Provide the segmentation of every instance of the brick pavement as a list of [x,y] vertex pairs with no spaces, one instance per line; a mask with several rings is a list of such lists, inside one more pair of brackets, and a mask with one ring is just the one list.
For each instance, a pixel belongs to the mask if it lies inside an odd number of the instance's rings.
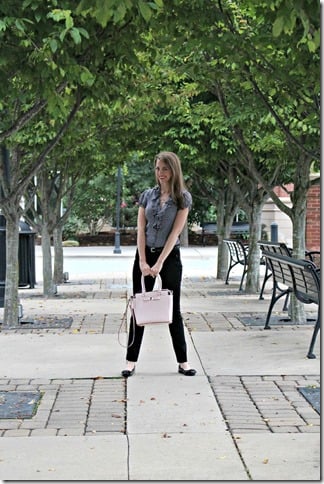
[[229,430],[232,433],[269,432],[284,432],[288,433],[311,432],[320,432],[320,417],[300,393],[297,387],[320,386],[320,376],[299,375],[275,376],[221,376],[209,377],[210,383]]
[[[57,334],[61,333],[70,334],[113,334],[117,333],[121,325],[122,317],[122,313],[111,313],[107,314],[97,313],[81,314],[74,313],[72,325],[68,328],[60,327],[50,327],[50,323],[42,328],[35,327],[35,329],[23,325],[19,328],[7,329],[2,330],[3,333],[21,333],[44,334],[48,333]],[[264,314],[260,325],[246,325],[240,319],[240,314],[233,312],[224,312],[216,313],[215,312],[184,312],[182,313],[185,324],[189,332],[196,331],[209,332],[228,330],[242,330],[263,331],[263,326],[265,319]],[[272,324],[272,330],[279,330],[284,327],[289,327],[289,324]],[[295,330],[305,325],[291,325],[290,329]],[[56,316],[53,314],[47,314],[48,320],[53,320]],[[125,332],[125,328],[123,325],[120,332]],[[249,317],[249,313],[245,313],[245,319]],[[35,313],[28,316],[35,317]],[[256,316],[251,314],[251,318]]]
[[[127,429],[127,381],[121,378],[99,378],[51,380],[36,380],[0,379],[0,390],[17,391],[39,391],[43,394],[36,413],[31,419],[0,419],[0,437],[30,436],[60,436],[101,435],[117,432],[125,433]],[[320,417],[298,390],[299,386],[320,386],[320,379],[318,375],[228,376],[216,375],[206,375],[229,431],[232,434],[256,432],[279,433],[307,433],[320,431]],[[25,329],[3,330],[3,332],[29,333],[112,334],[117,334],[121,323],[121,313],[104,314],[100,313],[85,314],[76,312],[73,316],[73,322],[70,328]],[[210,332],[226,330],[237,331],[263,331],[263,326],[246,326],[239,320],[239,314],[231,312],[183,312],[183,319],[189,331]],[[64,293],[57,298],[77,298],[99,299],[120,298],[126,301],[129,293],[129,282],[122,278],[110,280],[85,281],[76,284],[64,286]],[[220,291],[218,282],[211,279],[184,279],[184,297],[189,298],[193,295],[210,298],[229,293],[226,289]],[[32,292],[24,290],[25,297],[38,298],[43,297],[38,289]],[[280,325],[274,329],[280,330]]]
[[0,436],[5,437],[30,436],[64,436],[101,435],[113,432],[125,432],[126,418],[126,383],[124,379],[99,377],[92,379],[56,379],[52,380],[26,379],[0,379],[0,391],[40,391],[42,396],[35,414],[32,418],[0,419]]
[[[0,419],[0,436],[5,437],[52,435],[52,436],[102,435],[114,432],[126,433],[127,421],[127,404],[126,389],[127,381],[121,378],[107,378],[100,377],[92,379],[59,379],[52,380],[0,379],[0,391],[39,391],[43,394],[36,413],[32,418],[20,419]],[[320,432],[320,416],[299,392],[297,387],[320,386],[320,376],[300,375],[275,376],[208,376],[209,382],[228,428],[232,434],[258,432],[276,432],[295,433]]]

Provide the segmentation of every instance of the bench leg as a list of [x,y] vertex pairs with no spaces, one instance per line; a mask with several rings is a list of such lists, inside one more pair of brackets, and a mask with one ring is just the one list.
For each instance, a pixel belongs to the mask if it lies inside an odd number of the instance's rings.
[[291,294],[288,292],[286,296],[285,301],[283,307],[283,311],[288,311],[289,295]]
[[307,357],[307,358],[311,359],[315,359],[316,357],[316,356],[313,352],[314,347],[316,340],[317,335],[320,328],[320,312],[318,309],[318,315],[316,323],[314,329],[311,341],[308,352]]
[[245,276],[247,272],[247,268],[244,268],[240,284],[239,291],[242,291],[243,283]]
[[230,264],[228,269],[227,274],[225,281],[225,285],[226,283],[228,286],[229,282],[228,282],[229,280],[229,275],[231,270],[238,264],[237,262],[232,265],[230,260]]
[[259,297],[259,300],[264,300],[263,294],[264,292],[266,283],[268,280],[272,275],[272,273],[268,274],[268,270],[266,267],[266,271],[263,282]]
[[267,315],[265,324],[264,329],[271,329],[269,323],[272,311],[273,308],[275,304],[282,296],[286,295],[286,299],[288,295],[289,297],[289,290],[281,292],[281,293],[276,295],[276,288],[274,285],[273,290],[272,297],[270,303]]

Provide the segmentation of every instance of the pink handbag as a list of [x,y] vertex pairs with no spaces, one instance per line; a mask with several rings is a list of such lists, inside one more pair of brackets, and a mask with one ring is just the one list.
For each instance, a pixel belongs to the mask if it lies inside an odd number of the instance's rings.
[[159,274],[156,278],[155,283],[152,291],[146,293],[144,277],[143,274],[141,278],[142,289],[142,293],[137,293],[131,297],[131,306],[135,319],[137,325],[142,326],[148,324],[155,324],[164,323],[168,324],[172,323],[173,303],[173,291],[168,289],[162,289],[162,281]]

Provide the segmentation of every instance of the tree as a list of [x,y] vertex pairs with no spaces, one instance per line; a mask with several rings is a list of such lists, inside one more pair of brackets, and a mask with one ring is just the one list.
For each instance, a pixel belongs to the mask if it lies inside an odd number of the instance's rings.
[[[240,169],[271,195],[275,202],[279,202],[272,188],[277,184],[285,184],[292,181],[295,186],[292,209],[285,208],[286,213],[290,213],[294,227],[293,242],[295,254],[301,256],[304,252],[304,230],[306,190],[310,186],[309,175],[312,166],[319,158],[318,142],[319,138],[319,80],[318,76],[319,66],[318,46],[319,18],[311,11],[311,2],[303,2],[307,9],[304,13],[299,3],[288,21],[287,9],[292,3],[285,0],[276,4],[249,2],[217,2],[204,2],[204,10],[200,1],[187,4],[180,1],[176,4],[186,9],[185,22],[178,24],[177,36],[171,29],[168,38],[172,48],[174,69],[183,74],[182,84],[195,85],[196,92],[212,91],[218,99],[218,106],[214,105],[216,110],[220,108],[223,113],[223,123],[230,131]],[[277,28],[273,32],[272,21],[282,24],[282,29]],[[200,22],[195,24],[193,20],[199,16]],[[210,114],[210,104],[205,112]],[[217,136],[212,145],[217,146]],[[319,5],[315,10],[319,14]],[[252,248],[250,254],[257,251]]]
[[[68,0],[58,9],[55,0],[44,3],[40,0],[28,0],[0,6],[0,34],[1,74],[0,93],[2,117],[0,133],[0,144],[5,144],[10,153],[9,157],[1,156],[0,183],[2,190],[0,205],[7,222],[7,260],[4,325],[15,325],[18,317],[18,224],[21,213],[20,201],[32,179],[42,167],[52,149],[58,144],[84,100],[88,97],[99,100],[106,99],[108,104],[118,97],[123,82],[131,86],[131,79],[123,77],[123,66],[136,61],[133,49],[143,41],[137,31],[146,28],[145,19],[149,18],[152,8],[161,2],[157,1],[145,6],[142,2],[119,2],[107,10],[104,2],[105,16],[100,16],[100,21],[104,21],[105,27],[100,26],[96,19],[87,17],[91,9],[87,3],[84,11],[81,4],[76,12],[74,2]],[[33,139],[32,133],[39,121],[50,118],[52,136],[42,142]]]

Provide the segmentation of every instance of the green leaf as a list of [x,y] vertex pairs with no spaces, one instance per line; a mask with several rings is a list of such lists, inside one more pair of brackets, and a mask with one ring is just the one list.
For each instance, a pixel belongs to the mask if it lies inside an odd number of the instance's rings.
[[79,27],[78,29],[81,36],[82,35],[84,38],[88,39],[90,38],[89,35],[88,31],[83,28]]
[[18,19],[16,19],[15,24],[16,27],[19,31],[23,32],[25,31],[23,23]]
[[84,69],[81,73],[80,79],[81,79],[82,84],[91,87],[94,83],[95,79],[88,69]]
[[114,11],[109,4],[111,3],[109,2],[103,2],[101,6],[95,11],[95,15],[96,19],[103,28],[107,26],[107,24],[112,17],[113,17]]
[[49,42],[49,45],[52,52],[55,53],[58,47],[57,41],[55,39],[51,39]]
[[70,12],[67,12],[67,16],[65,22],[66,27],[67,29],[71,29],[72,28],[74,24],[73,19],[70,14]]
[[145,21],[149,21],[152,15],[152,11],[148,5],[142,0],[139,0],[139,2],[138,4],[140,12],[143,17]]
[[307,43],[308,48],[310,52],[315,52],[316,50],[316,45],[314,41],[312,40],[308,40]]
[[273,25],[273,27],[272,32],[274,37],[278,37],[281,33],[283,29],[284,22],[284,18],[282,17],[278,17],[275,21]]
[[126,8],[124,3],[120,3],[114,14],[114,22],[117,23],[121,21],[125,17],[126,13]]
[[71,36],[76,44],[80,44],[81,42],[81,38],[79,30],[77,28],[73,27],[70,31]]
[[62,30],[59,36],[59,37],[62,43],[64,40],[65,36],[67,32],[67,30],[65,29],[63,30]]

